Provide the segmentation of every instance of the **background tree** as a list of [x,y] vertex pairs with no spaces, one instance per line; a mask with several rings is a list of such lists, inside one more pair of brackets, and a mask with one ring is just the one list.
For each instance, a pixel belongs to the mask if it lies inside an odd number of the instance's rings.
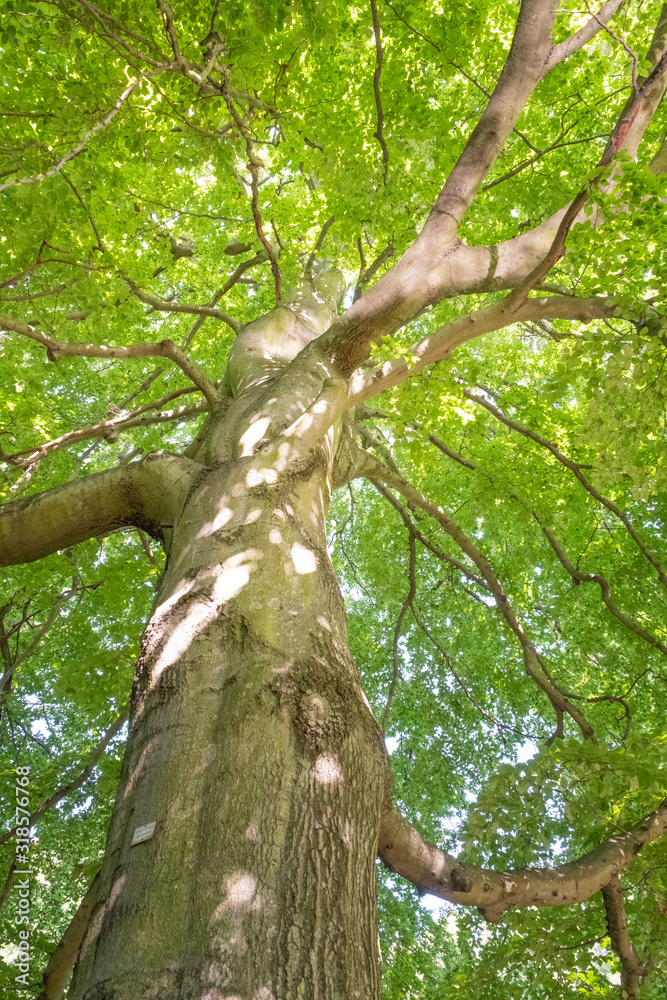
[[[203,7],[57,0],[5,4],[2,24],[0,309],[5,479],[0,548],[7,575],[0,616],[7,820],[2,842],[5,986],[13,995],[13,768],[32,765],[34,993],[59,997],[78,953],[72,997],[378,997],[374,855],[382,859],[379,906],[386,997],[542,997],[664,994],[667,884],[666,715],[664,364],[666,6],[611,0],[595,11],[562,9],[552,2],[410,3],[225,2]],[[417,901],[427,891],[462,907],[435,922]],[[152,839],[130,847],[135,827],[156,821]]]

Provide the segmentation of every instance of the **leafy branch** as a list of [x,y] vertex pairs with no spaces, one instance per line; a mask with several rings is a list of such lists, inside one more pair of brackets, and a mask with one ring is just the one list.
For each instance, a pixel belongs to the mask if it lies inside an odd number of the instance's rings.
[[158,343],[135,344],[127,347],[98,345],[57,341],[36,327],[4,316],[0,316],[0,328],[16,333],[35,341],[45,347],[50,361],[56,362],[62,358],[75,356],[126,360],[155,356],[167,358],[175,363],[204,394],[210,407],[214,410],[218,409],[221,399],[218,389],[201,371],[198,365],[170,340],[164,340]]
[[111,111],[97,124],[87,131],[82,140],[50,169],[32,177],[16,178],[0,186],[0,192],[19,185],[30,185],[38,183],[47,178],[57,175],[65,165],[79,155],[84,150],[91,137],[107,126],[116,116],[124,104],[144,78],[144,74],[140,73],[138,77],[130,83],[120,96]]

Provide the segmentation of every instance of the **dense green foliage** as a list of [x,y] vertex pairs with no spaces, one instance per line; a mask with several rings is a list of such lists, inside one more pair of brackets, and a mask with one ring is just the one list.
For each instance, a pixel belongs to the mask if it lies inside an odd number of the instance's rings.
[[[637,162],[628,163],[603,230],[579,226],[551,280],[582,295],[608,293],[619,301],[619,319],[585,326],[560,320],[493,334],[370,403],[363,443],[382,458],[389,449],[403,476],[449,512],[488,558],[554,678],[594,724],[598,743],[585,742],[569,718],[560,739],[551,705],[523,671],[520,647],[483,589],[442,556],[464,557],[426,514],[402,506],[403,517],[365,481],[356,481],[334,495],[330,547],[348,605],[351,643],[378,719],[392,690],[387,735],[394,766],[396,800],[412,823],[435,842],[490,868],[560,865],[651,810],[667,791],[667,608],[658,574],[604,498],[622,513],[654,560],[667,567],[667,465],[664,460],[666,255],[665,178],[647,171],[667,125],[664,103],[649,128]],[[152,2],[113,0],[105,10],[81,1],[2,3],[0,129],[0,311],[66,341],[121,345],[191,337],[191,355],[213,379],[221,378],[234,333],[216,319],[151,307],[135,295],[134,287],[164,302],[208,304],[241,262],[258,257],[217,303],[241,324],[274,306],[274,281],[253,222],[246,145],[222,95],[178,72],[152,69],[168,48],[162,17]],[[493,88],[507,54],[518,6],[509,0],[379,4],[384,55],[380,80],[388,164],[385,184],[373,86],[376,57],[370,6],[327,0],[221,0],[215,18],[233,101],[259,157],[259,210],[286,287],[296,281],[327,220],[335,217],[318,252],[338,265],[353,286],[379,257],[381,275],[413,241]],[[6,673],[28,648],[1,706],[4,829],[12,826],[14,767],[31,764],[31,809],[76,778],[127,702],[138,644],[163,556],[135,532],[120,532],[6,573],[0,605],[0,644]],[[618,959],[611,953],[599,895],[578,907],[515,910],[491,928],[474,912],[444,911],[434,920],[410,886],[380,871],[382,944],[387,999],[614,996]],[[592,173],[631,85],[631,51],[645,53],[661,4],[628,2],[612,24],[626,45],[604,32],[542,80],[459,232],[470,245],[496,244],[537,225],[574,195]],[[167,361],[66,358],[53,365],[40,345],[5,332],[0,338],[1,449],[10,456],[190,387],[187,377]],[[122,733],[114,737],[85,782],[38,819],[33,848],[34,985],[100,860],[122,751]],[[176,419],[73,442],[38,461],[7,460],[0,494],[5,502],[158,449],[182,451],[198,425]],[[630,934],[639,955],[652,955],[651,977],[640,996],[657,1000],[667,989],[667,844],[660,841],[643,852],[624,878]],[[389,358],[447,319],[494,299],[493,294],[443,301],[377,352]],[[182,4],[173,12],[181,49],[205,66],[201,43],[211,29],[212,5]],[[600,583],[573,579],[542,529],[554,537],[577,572],[604,577],[622,622],[601,599]],[[548,447],[501,421],[484,403],[552,444],[578,467],[593,495]],[[577,29],[587,15],[563,10],[557,17],[556,41]],[[85,140],[84,148],[58,172],[32,184],[11,183],[47,172]],[[12,947],[1,951],[0,986],[13,982]],[[0,887],[15,856],[12,840],[0,848]],[[10,901],[0,915],[2,942],[14,941]],[[420,533],[412,567],[406,516]],[[137,86],[102,128],[128,83]],[[417,595],[406,609],[411,574]],[[30,648],[55,606],[49,628]]]

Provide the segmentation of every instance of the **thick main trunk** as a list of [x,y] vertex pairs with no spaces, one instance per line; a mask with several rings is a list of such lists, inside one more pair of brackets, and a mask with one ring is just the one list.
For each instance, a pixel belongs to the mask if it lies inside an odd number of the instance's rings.
[[[130,734],[100,882],[100,900],[81,950],[70,995],[77,1000],[292,1000],[299,997],[372,1000],[379,997],[374,865],[381,813],[389,799],[389,773],[382,735],[368,707],[348,648],[342,600],[326,548],[327,469],[322,455],[315,455],[277,483],[255,482],[253,459],[239,459],[202,472],[173,528],[166,571],[145,636],[134,691]],[[156,823],[151,839],[131,846],[136,828]]]

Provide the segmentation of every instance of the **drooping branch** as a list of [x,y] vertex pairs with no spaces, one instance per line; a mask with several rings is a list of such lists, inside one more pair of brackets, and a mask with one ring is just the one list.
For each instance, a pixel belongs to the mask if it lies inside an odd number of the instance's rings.
[[178,365],[188,377],[203,393],[212,409],[216,409],[220,406],[221,397],[217,388],[202,372],[197,364],[170,340],[164,340],[158,343],[135,344],[127,347],[57,341],[38,328],[4,316],[0,316],[0,328],[19,334],[39,343],[47,349],[47,356],[50,361],[56,362],[62,358],[75,356],[123,360],[157,356],[168,358]]
[[0,567],[30,562],[83,541],[122,527],[134,526],[161,540],[167,538],[166,530],[174,523],[173,518],[193,480],[202,470],[198,464],[185,458],[165,453],[156,453],[141,461],[120,466],[54,487],[47,492],[31,496],[0,507]]
[[465,695],[479,714],[493,725],[500,729],[506,729],[525,739],[536,739],[535,734],[528,733],[502,722],[487,712],[479,705],[454,667],[451,657],[442,646],[417,612],[413,605],[411,609],[416,622],[431,643],[441,655],[454,679]]
[[402,608],[402,614],[396,626],[394,645],[394,671],[390,691],[383,717],[383,727],[393,696],[393,692],[399,677],[397,638],[400,634],[400,625],[405,612],[409,606],[416,623],[445,661],[455,681],[480,715],[499,728],[507,729],[524,738],[535,738],[531,735],[499,721],[484,710],[477,702],[454,667],[451,659],[425,623],[415,607],[416,586],[415,581],[415,570],[416,554],[414,550],[414,541],[418,540],[439,558],[453,565],[464,575],[488,592],[488,585],[479,577],[457,560],[442,551],[425,537],[413,523],[405,507],[393,495],[390,491],[377,482],[370,481],[374,487],[397,512],[409,532],[410,544],[410,566],[409,570],[410,590]]
[[642,541],[625,513],[612,502],[602,495],[584,475],[580,466],[564,454],[555,444],[506,415],[486,398],[464,389],[463,396],[488,410],[497,420],[545,448],[565,467],[571,471],[585,490],[598,502],[613,514],[623,525],[639,550],[656,571],[662,585],[667,589],[667,576],[658,560]]
[[416,829],[395,810],[386,811],[382,819],[378,850],[378,855],[390,869],[408,879],[423,892],[432,894],[455,904],[475,906],[489,923],[497,923],[508,909],[520,906],[553,906],[570,905],[584,901],[607,885],[614,876],[628,867],[642,849],[662,836],[667,830],[667,799],[663,799],[655,810],[624,833],[612,835],[591,851],[572,862],[543,869],[528,868],[499,871],[486,869],[461,861],[427,841]]
[[[419,542],[439,559],[458,571],[469,580],[487,592],[491,592],[487,583],[477,574],[464,564],[438,547],[417,528],[411,520],[405,506],[396,499],[391,492],[378,482],[372,482],[373,486],[398,513],[409,532],[413,533]],[[360,463],[355,472],[355,478],[365,475],[373,471],[372,463]]]
[[[597,573],[585,573],[573,564],[552,531],[544,525],[536,512],[532,509],[531,514],[547,539],[558,559],[576,584],[587,582],[597,583],[600,587],[603,601],[611,613],[628,629],[652,645],[667,656],[667,646],[619,609],[613,600],[610,586],[607,580]],[[473,470],[478,468],[477,464],[453,451],[442,441],[430,433],[429,441],[448,457],[467,468]],[[608,695],[600,698],[588,698],[589,701],[607,700],[620,702],[624,706],[629,719],[629,710],[623,698]],[[488,473],[484,473],[491,481],[493,477]]]
[[612,597],[611,588],[607,580],[599,574],[582,572],[569,559],[563,547],[556,538],[554,534],[539,518],[534,511],[532,516],[538,524],[558,559],[575,583],[595,583],[600,586],[602,599],[604,603],[614,617],[635,634],[658,649],[663,655],[667,655],[667,646],[619,609],[614,602]]
[[637,1000],[637,991],[640,979],[648,975],[648,968],[639,958],[629,937],[622,888],[618,874],[614,874],[607,884],[602,887],[602,891],[611,946],[621,960],[621,990],[625,1000]]
[[443,509],[419,492],[404,478],[369,456],[369,470],[365,474],[370,481],[377,480],[396,490],[411,504],[424,510],[439,524],[473,563],[488,586],[500,613],[521,645],[526,673],[546,695],[555,711],[567,713],[579,727],[585,739],[594,741],[595,737],[593,728],[579,708],[572,703],[545,673],[531,637],[518,618],[497,575],[486,558],[472,543],[462,530]]

